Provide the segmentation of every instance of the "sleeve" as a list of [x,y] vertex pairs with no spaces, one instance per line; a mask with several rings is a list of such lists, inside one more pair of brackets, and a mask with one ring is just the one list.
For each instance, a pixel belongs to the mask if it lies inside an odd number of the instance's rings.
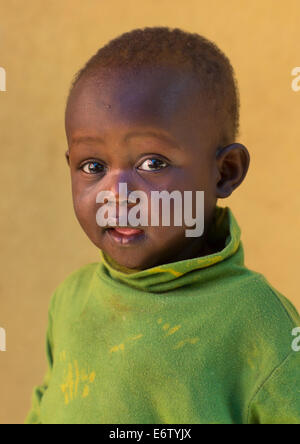
[[289,355],[273,372],[258,391],[250,404],[248,419],[248,424],[300,424],[300,352],[293,351]]
[[46,348],[47,368],[45,376],[42,384],[34,387],[31,400],[31,408],[27,415],[25,420],[25,424],[42,424],[40,414],[40,408],[43,397],[48,387],[49,382],[51,378],[53,363],[53,339],[52,335],[53,325],[53,319],[52,304],[54,297],[51,300],[50,307],[48,311],[48,323],[46,337]]

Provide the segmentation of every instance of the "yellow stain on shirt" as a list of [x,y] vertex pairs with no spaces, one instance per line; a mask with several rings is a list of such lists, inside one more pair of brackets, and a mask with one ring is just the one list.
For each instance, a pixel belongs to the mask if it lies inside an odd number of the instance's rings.
[[123,352],[124,348],[124,343],[117,345],[113,347],[110,349],[110,353],[120,351],[118,350],[122,350]]
[[184,273],[177,271],[171,268],[165,269],[164,269],[160,267],[155,267],[150,270],[152,271],[149,271],[149,274],[153,274],[157,272],[168,272],[172,274],[176,277],[180,277],[180,276],[184,275]]
[[94,382],[96,375],[94,371],[89,375],[89,382],[92,383]]
[[87,385],[85,385],[83,390],[82,397],[82,398],[86,398],[89,394],[89,386]]
[[87,397],[90,391],[89,385],[95,381],[96,375],[95,371],[91,371],[84,369],[80,369],[79,365],[77,360],[74,360],[74,363],[68,363],[68,367],[64,369],[64,383],[60,385],[61,390],[64,396],[65,405],[67,405],[77,397],[78,393],[78,387],[84,382],[82,397]]
[[[74,385],[72,368],[72,364],[69,363],[66,377],[66,380],[64,384],[61,384],[61,389],[64,395],[65,399],[65,404],[68,404],[70,400],[73,400],[73,387]],[[66,374],[66,369],[64,373]]]
[[[116,345],[109,349],[109,352],[112,353],[122,351],[124,351],[125,347],[125,344],[123,343]],[[128,341],[126,342],[132,341],[136,341],[140,339],[144,336],[143,334],[139,334],[128,338],[125,342]]]
[[180,348],[185,345],[186,341],[184,340],[181,341],[176,344],[177,345],[173,347],[173,349],[177,349]]
[[254,362],[253,362],[251,358],[248,358],[247,361],[247,363],[251,369],[252,370],[256,369],[255,368]]
[[197,263],[200,265],[203,264],[209,266],[214,264],[223,260],[223,257],[220,255],[216,255],[218,256],[209,257],[205,257],[198,259]]
[[80,379],[79,372],[78,363],[76,359],[74,362],[76,378],[75,381],[75,397],[77,396],[78,384]]
[[81,372],[81,380],[82,382],[86,382],[87,381],[89,377],[85,369],[84,368]]
[[73,388],[74,384],[73,377],[72,368],[72,364],[68,364],[68,374],[67,379],[68,383],[69,393],[70,400],[73,400]]
[[141,338],[142,336],[143,338],[143,334],[140,334],[134,337],[130,338],[132,340],[136,340]]
[[61,351],[59,357],[60,355],[60,361],[66,361],[66,351]]
[[195,344],[199,341],[199,337],[196,337],[192,338],[188,338],[184,340],[179,341],[173,348],[174,349],[178,349],[189,343],[191,344]]
[[256,367],[257,360],[259,355],[259,350],[258,348],[254,343],[251,348],[249,347],[248,346],[247,362],[251,369],[254,370]]
[[[171,328],[171,327],[169,323],[165,323],[162,327],[163,330],[168,330],[165,336],[169,336],[173,334],[178,331],[181,327],[181,325],[177,325]],[[159,318],[157,322],[160,324],[163,322],[162,318]]]
[[194,344],[198,342],[199,341],[199,337],[197,337],[187,340],[190,342],[188,343]]
[[173,327],[167,332],[166,336],[172,335],[173,334],[181,328],[181,325],[178,325]]
[[240,243],[239,239],[236,239],[234,243],[233,251],[236,252],[238,250]]

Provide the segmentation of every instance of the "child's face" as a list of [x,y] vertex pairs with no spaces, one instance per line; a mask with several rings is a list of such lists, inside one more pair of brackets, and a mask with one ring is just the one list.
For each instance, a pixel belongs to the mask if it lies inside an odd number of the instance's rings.
[[[67,155],[71,173],[73,201],[76,215],[83,229],[93,243],[120,264],[128,268],[143,269],[158,265],[200,256],[206,252],[206,234],[216,203],[216,182],[218,175],[216,160],[216,152],[218,141],[217,125],[208,106],[209,101],[196,95],[197,86],[190,74],[168,69],[158,69],[154,71],[120,76],[118,73],[96,84],[93,80],[83,78],[79,81],[71,95],[66,114],[66,131],[69,148]],[[130,241],[118,241],[108,228],[97,225],[96,216],[99,205],[96,201],[97,194],[101,191],[113,191],[118,201],[119,183],[127,183],[128,192],[137,190],[145,192],[150,200],[150,191],[192,191],[194,196],[196,191],[204,191],[205,210],[204,214],[205,228],[204,234],[200,238],[186,237],[184,222],[182,226],[142,226],[143,232]],[[153,131],[167,137],[161,139],[145,132]],[[149,205],[149,220],[151,220],[151,209]]]

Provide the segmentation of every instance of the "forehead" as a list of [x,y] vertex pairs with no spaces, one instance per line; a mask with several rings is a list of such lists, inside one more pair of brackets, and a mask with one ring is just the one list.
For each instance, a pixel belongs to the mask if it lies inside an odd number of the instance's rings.
[[213,143],[216,125],[213,118],[212,106],[205,91],[200,89],[199,84],[191,72],[179,70],[175,68],[163,68],[143,68],[137,72],[118,70],[109,74],[99,72],[96,77],[87,77],[83,76],[75,86],[71,94],[66,111],[66,131],[69,145],[72,137],[83,134],[89,135],[89,133],[103,135],[121,128],[140,127],[146,127],[158,128],[171,134],[179,143],[194,144],[199,142],[199,137],[205,137],[208,143]]

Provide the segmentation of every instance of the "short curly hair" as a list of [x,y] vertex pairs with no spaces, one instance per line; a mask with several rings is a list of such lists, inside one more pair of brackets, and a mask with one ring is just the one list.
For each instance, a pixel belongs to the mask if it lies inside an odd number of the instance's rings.
[[196,33],[190,33],[178,28],[160,27],[145,27],[126,32],[110,41],[96,52],[75,75],[70,87],[66,107],[73,89],[83,76],[96,77],[100,69],[128,68],[134,70],[148,66],[174,66],[180,70],[186,69],[195,74],[201,88],[213,98],[216,118],[220,133],[219,147],[225,146],[235,141],[239,131],[239,110],[240,106],[238,86],[232,66],[226,55],[219,49],[215,43]]

